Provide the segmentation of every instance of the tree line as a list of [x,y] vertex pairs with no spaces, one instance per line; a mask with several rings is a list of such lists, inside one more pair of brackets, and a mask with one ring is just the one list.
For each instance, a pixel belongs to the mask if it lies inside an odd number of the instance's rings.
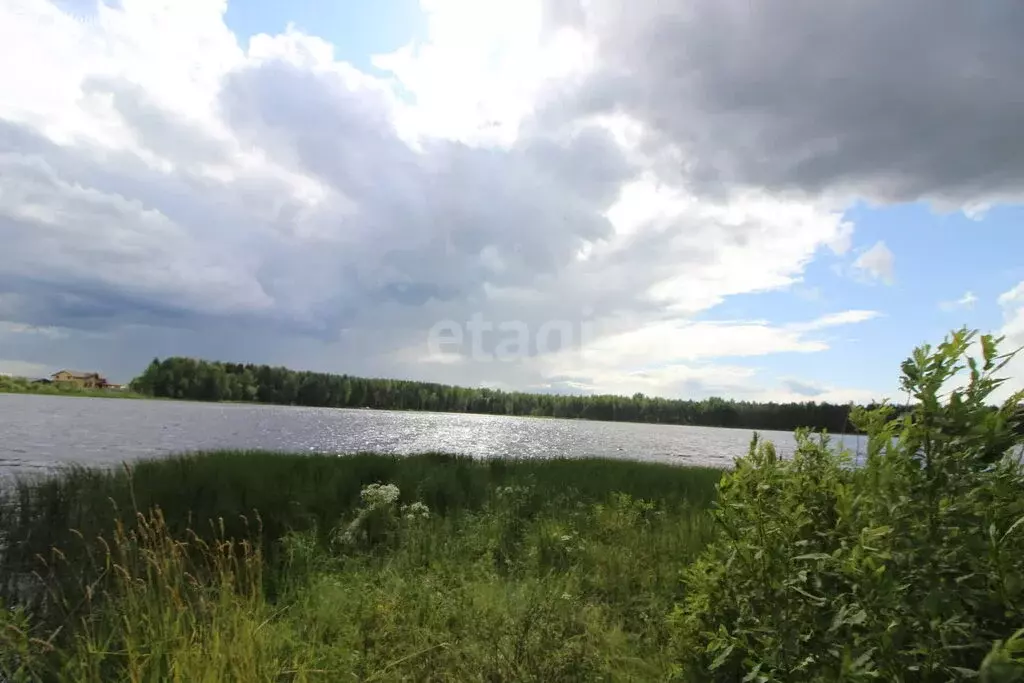
[[150,396],[203,401],[230,401],[320,407],[388,409],[544,417],[790,431],[804,426],[839,433],[854,431],[848,420],[852,406],[811,401],[796,403],[762,403],[728,400],[716,397],[699,400],[668,399],[637,394],[630,396],[541,394],[455,386],[417,381],[371,378],[293,370],[262,365],[207,361],[173,356],[164,360],[156,359],[130,384],[133,390]]

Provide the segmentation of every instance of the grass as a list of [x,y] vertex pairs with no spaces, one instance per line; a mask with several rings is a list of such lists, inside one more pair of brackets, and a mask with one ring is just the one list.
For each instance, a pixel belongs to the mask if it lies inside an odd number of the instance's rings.
[[[671,673],[667,615],[682,598],[680,574],[715,535],[708,510],[722,471],[613,460],[481,460],[440,454],[400,457],[366,454],[341,457],[252,452],[217,452],[144,462],[119,470],[72,469],[54,478],[20,482],[4,494],[0,530],[6,549],[0,563],[5,609],[0,626],[0,671],[10,680],[39,681],[463,681],[665,680]],[[394,484],[377,499],[361,495],[373,483]]]
[[89,389],[78,386],[72,383],[47,383],[35,382],[29,378],[0,376],[0,393],[51,395],[86,397],[140,399],[153,398],[142,394],[126,390],[98,389]]

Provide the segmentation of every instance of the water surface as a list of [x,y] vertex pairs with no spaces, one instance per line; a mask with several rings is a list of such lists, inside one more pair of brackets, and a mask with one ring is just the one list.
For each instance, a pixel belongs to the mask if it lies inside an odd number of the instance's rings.
[[[0,474],[48,471],[69,463],[106,466],[132,460],[207,449],[256,449],[330,453],[372,451],[401,454],[431,451],[462,453],[483,457],[579,457],[594,456],[724,467],[747,450],[752,430],[442,413],[363,410],[27,395],[0,394]],[[791,452],[794,444],[791,433],[763,432],[783,453]],[[857,449],[856,437],[846,439],[850,449]]]

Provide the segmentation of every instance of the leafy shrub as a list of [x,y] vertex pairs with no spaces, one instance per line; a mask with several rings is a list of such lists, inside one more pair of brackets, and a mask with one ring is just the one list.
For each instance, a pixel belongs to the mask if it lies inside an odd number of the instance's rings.
[[[749,453],[720,484],[716,515],[723,534],[686,573],[687,597],[670,616],[679,679],[731,681],[884,681],[1017,680],[1024,676],[1019,629],[1024,623],[1024,472],[1020,460],[1020,393],[995,409],[986,402],[1002,381],[995,377],[1013,354],[999,356],[997,338],[980,337],[981,362],[969,355],[976,335],[961,329],[936,348],[920,347],[903,365],[902,385],[915,407],[897,420],[891,407],[857,411],[856,424],[868,434],[868,455],[862,467],[851,467],[848,454],[834,452],[826,438],[799,432],[796,453],[790,461],[778,458],[771,444],[754,439]],[[967,371],[967,385],[944,395],[943,390]]]

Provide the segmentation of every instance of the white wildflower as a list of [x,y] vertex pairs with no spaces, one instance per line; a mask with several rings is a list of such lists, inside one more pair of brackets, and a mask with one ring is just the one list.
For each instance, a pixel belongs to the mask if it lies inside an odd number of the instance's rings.
[[402,507],[402,513],[406,519],[411,520],[423,518],[424,519],[429,517],[430,513],[428,506],[421,502],[418,501]]
[[376,483],[365,486],[360,493],[361,498],[365,506],[372,508],[384,507],[393,504],[398,500],[400,493],[399,488],[393,484],[382,484]]
[[499,498],[503,498],[524,497],[529,494],[530,488],[526,486],[510,485],[511,486],[497,487],[496,489],[496,493]]

